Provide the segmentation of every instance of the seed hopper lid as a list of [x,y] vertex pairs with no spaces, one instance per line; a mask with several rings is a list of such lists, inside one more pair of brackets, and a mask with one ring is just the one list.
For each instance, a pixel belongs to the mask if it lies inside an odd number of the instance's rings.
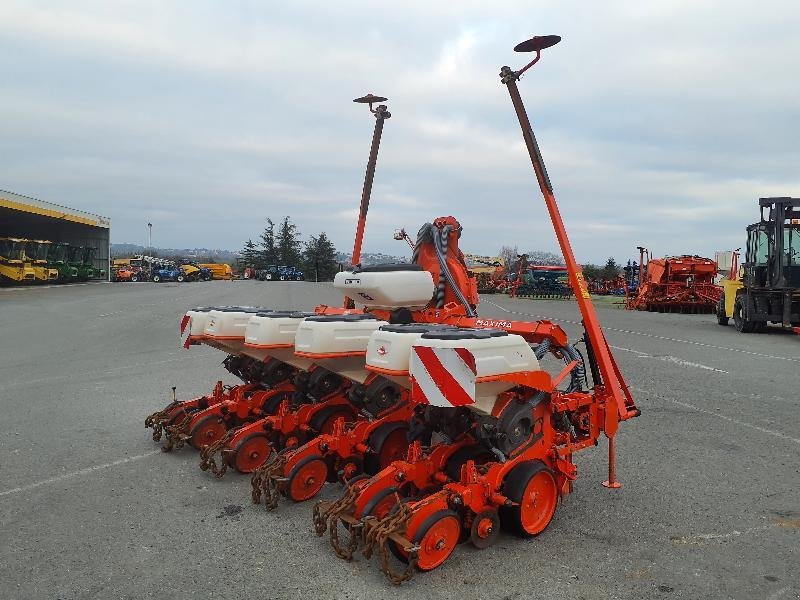
[[437,329],[423,334],[421,338],[428,339],[453,340],[476,340],[507,336],[508,332],[497,329],[484,329],[462,328],[451,328],[447,329]]
[[256,314],[257,317],[274,318],[290,318],[303,319],[316,315],[316,313],[311,312],[289,311],[264,311]]
[[306,318],[306,321],[313,322],[347,322],[370,321],[375,321],[379,319],[372,314],[343,314],[339,315],[314,315]]
[[419,334],[425,334],[433,331],[447,329],[453,329],[454,326],[438,324],[431,324],[412,323],[408,324],[393,324],[381,326],[378,330],[383,331],[396,333]]

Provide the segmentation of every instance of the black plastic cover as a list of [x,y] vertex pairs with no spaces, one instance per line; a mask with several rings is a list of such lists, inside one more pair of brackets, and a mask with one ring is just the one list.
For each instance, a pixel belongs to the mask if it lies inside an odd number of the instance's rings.
[[481,329],[459,328],[450,328],[446,329],[437,329],[424,334],[420,337],[427,339],[456,340],[485,339],[507,336],[508,332],[497,329]]
[[378,330],[397,333],[403,333],[424,334],[433,331],[443,329],[452,329],[452,326],[437,324],[428,324],[413,323],[409,324],[393,324],[381,326]]
[[370,314],[343,314],[339,315],[315,315],[307,317],[306,320],[310,322],[346,322],[369,321],[379,320],[378,318]]
[[386,264],[380,264],[361,267],[355,267],[352,272],[354,273],[367,272],[384,272],[407,271],[421,271],[422,269],[420,265],[413,263],[388,263]]
[[313,316],[317,313],[310,312],[288,311],[264,311],[256,314],[256,316],[270,318],[294,318],[301,319]]

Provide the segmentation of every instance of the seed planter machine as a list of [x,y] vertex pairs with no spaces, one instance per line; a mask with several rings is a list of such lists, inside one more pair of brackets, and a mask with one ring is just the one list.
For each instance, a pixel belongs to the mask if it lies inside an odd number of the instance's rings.
[[[640,414],[608,346],[561,219],[551,183],[517,87],[521,75],[539,61],[541,51],[560,42],[559,36],[538,36],[516,46],[518,52],[535,52],[534,60],[518,71],[503,66],[500,77],[510,94],[532,165],[558,240],[583,321],[586,360],[560,326],[546,320],[527,322],[479,318],[477,287],[459,248],[461,226],[453,216],[439,217],[419,230],[410,264],[358,267],[381,133],[388,111],[382,98],[369,95],[356,101],[368,103],[376,121],[362,196],[351,270],[337,274],[333,285],[346,296],[343,307],[318,306],[313,314],[237,307],[189,310],[181,324],[185,345],[208,344],[229,354],[225,365],[243,379],[242,385],[224,389],[219,382],[212,396],[172,404],[147,419],[157,438],[165,432],[169,448],[188,442],[202,451],[202,466],[221,476],[229,466],[252,474],[252,499],[274,509],[282,495],[295,502],[313,498],[328,481],[344,484],[339,499],[315,503],[312,522],[317,535],[328,534],[335,553],[344,559],[377,556],[389,581],[398,584],[444,563],[459,544],[468,541],[480,549],[492,545],[503,525],[525,537],[541,534],[578,476],[573,454],[598,445],[602,433],[608,438],[608,488],[616,488],[614,442],[619,423]],[[548,356],[564,364],[546,371],[542,363]]]

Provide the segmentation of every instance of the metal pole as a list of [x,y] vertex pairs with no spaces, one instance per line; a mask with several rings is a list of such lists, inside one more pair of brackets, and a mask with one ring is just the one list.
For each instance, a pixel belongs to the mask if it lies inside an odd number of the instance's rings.
[[588,291],[582,271],[576,260],[561,216],[553,192],[553,188],[516,83],[518,75],[505,65],[501,70],[501,80],[507,87],[519,121],[535,174],[551,219],[561,251],[567,266],[570,282],[576,293],[576,298],[584,323],[588,338],[598,359],[599,367],[605,389],[611,396],[617,406],[615,411],[610,403],[606,403],[604,432],[609,439],[617,432],[619,414],[627,412],[623,395],[611,355]]
[[368,212],[377,160],[384,122],[390,115],[385,106],[381,105],[376,109],[375,114],[376,119],[375,124],[362,192],[358,223],[353,251],[351,261],[355,265],[359,263],[361,259],[361,252],[367,212]]
[[[372,111],[372,102],[383,101],[387,99],[369,95],[362,98],[356,99],[355,102],[369,103],[371,112],[375,115],[375,123],[370,151],[363,186],[358,220],[353,251],[351,258],[351,264],[356,265],[360,263],[364,232],[374,178],[384,121],[392,116],[386,105],[380,105]],[[355,307],[353,300],[348,297],[344,297],[344,308],[351,309]]]

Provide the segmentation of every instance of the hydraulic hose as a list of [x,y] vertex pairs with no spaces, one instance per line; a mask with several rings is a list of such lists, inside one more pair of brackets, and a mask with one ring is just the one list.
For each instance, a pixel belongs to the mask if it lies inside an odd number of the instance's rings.
[[461,290],[456,284],[451,272],[447,264],[446,257],[449,234],[453,229],[452,225],[447,225],[439,231],[430,223],[426,223],[419,231],[415,248],[414,257],[415,263],[418,256],[420,244],[427,238],[430,238],[435,250],[440,267],[439,283],[436,295],[437,303],[437,307],[441,308],[444,303],[444,284],[445,280],[450,284],[451,288],[458,299],[464,306],[468,316],[475,318],[476,314]]

